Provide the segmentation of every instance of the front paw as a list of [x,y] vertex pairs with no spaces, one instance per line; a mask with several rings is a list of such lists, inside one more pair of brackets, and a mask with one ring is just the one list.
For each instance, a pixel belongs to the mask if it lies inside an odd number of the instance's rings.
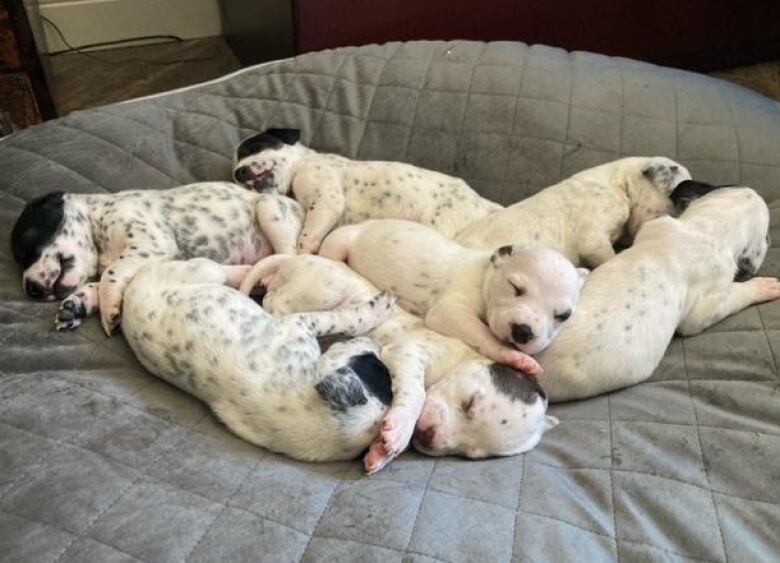
[[364,466],[367,474],[371,475],[379,471],[409,446],[416,422],[413,417],[404,416],[403,413],[389,413],[383,420],[379,436],[369,449],[364,459]]
[[755,287],[756,297],[756,303],[772,301],[780,298],[780,280],[773,277],[757,277],[743,283],[749,283]]
[[85,297],[83,293],[79,292],[65,299],[59,306],[55,320],[55,330],[60,331],[71,331],[76,330],[87,316],[87,311],[85,301]]
[[101,323],[106,335],[110,337],[112,333],[116,330],[120,322],[121,312],[120,305],[102,308],[100,313],[101,317]]
[[516,350],[508,350],[504,356],[504,362],[517,370],[529,375],[540,375],[542,372],[542,368],[532,356]]
[[306,233],[302,233],[299,240],[298,245],[298,254],[316,254],[319,252],[321,245],[321,241],[310,235]]

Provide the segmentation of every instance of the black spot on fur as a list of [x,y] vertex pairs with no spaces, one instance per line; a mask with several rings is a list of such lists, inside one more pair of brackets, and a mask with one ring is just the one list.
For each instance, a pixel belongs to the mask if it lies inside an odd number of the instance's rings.
[[33,200],[26,205],[13,227],[11,235],[12,254],[16,262],[25,269],[29,267],[39,259],[42,251],[53,239],[61,226],[64,216],[64,192],[53,192]]
[[261,133],[257,134],[242,141],[236,150],[236,158],[240,160],[250,155],[257,154],[266,150],[279,148],[285,144],[289,145],[293,145],[299,141],[300,137],[300,130],[296,129],[281,129],[271,128]]
[[708,194],[713,191],[727,186],[717,186],[702,182],[691,180],[684,180],[677,185],[671,194],[670,197],[675,207],[676,212],[679,214],[683,212],[693,200]]
[[323,400],[329,404],[332,409],[341,412],[345,412],[348,408],[366,404],[368,400],[365,389],[361,381],[351,369],[345,368],[339,368],[338,370],[326,376],[315,385],[316,390]]
[[490,372],[494,387],[500,392],[508,396],[513,400],[519,400],[526,404],[533,404],[539,396],[546,401],[546,395],[534,377],[522,373],[504,364],[493,363],[490,367]]
[[734,282],[742,282],[746,281],[754,276],[758,268],[756,266],[748,256],[742,256],[737,261],[737,270],[734,277]]

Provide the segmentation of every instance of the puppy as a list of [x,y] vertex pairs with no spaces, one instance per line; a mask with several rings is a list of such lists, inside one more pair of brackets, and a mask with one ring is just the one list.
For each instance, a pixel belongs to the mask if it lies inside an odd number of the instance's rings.
[[252,190],[292,195],[306,210],[302,233],[298,233],[278,223],[268,234],[274,247],[285,253],[296,253],[296,247],[302,253],[317,253],[324,237],[337,225],[352,224],[368,219],[394,218],[411,220],[425,224],[450,237],[471,223],[501,209],[499,205],[482,198],[462,180],[400,162],[357,161],[333,154],[321,154],[299,143],[300,133],[297,129],[270,129],[241,142],[236,152],[234,174],[236,181]]
[[[372,341],[381,348],[381,356],[392,376],[392,403],[381,424],[380,434],[363,460],[368,474],[377,472],[408,446],[414,432],[416,449],[430,455],[455,454],[473,458],[517,454],[534,447],[547,429],[554,427],[558,420],[545,415],[547,401],[535,379],[504,365],[497,364],[478,354],[460,340],[443,336],[426,328],[420,318],[396,308],[391,317],[368,334]],[[276,315],[288,315],[296,312],[355,307],[377,293],[376,288],[344,264],[317,256],[303,255],[274,255],[259,262],[242,281],[241,291],[248,294],[258,284],[264,288],[263,308]]]
[[125,336],[141,363],[152,373],[206,402],[220,420],[239,436],[252,443],[306,461],[353,459],[377,437],[379,421],[392,397],[389,374],[377,356],[377,347],[367,338],[356,338],[334,345],[322,355],[316,337],[339,333],[355,337],[374,328],[392,313],[394,299],[384,294],[358,306],[331,312],[316,312],[273,318],[249,298],[225,285],[236,287],[249,266],[223,266],[204,258],[187,261],[155,262],[144,267],[127,286],[121,322]]
[[326,238],[321,249],[322,256],[344,262],[377,286],[398,294],[403,307],[412,313],[424,316],[426,326],[445,335],[459,338],[492,360],[531,374],[539,373],[538,365],[530,355],[538,353],[547,346],[574,311],[586,270],[578,270],[558,252],[546,248],[526,249],[516,246],[503,246],[493,253],[465,248],[426,226],[402,220],[377,220],[338,229]]
[[[23,286],[27,294],[34,299],[59,300],[71,295],[60,306],[55,323],[58,330],[75,330],[87,316],[99,310],[104,329],[108,335],[118,324],[123,291],[133,276],[148,261],[176,258],[183,259],[203,257],[225,264],[250,264],[274,252],[266,236],[266,225],[285,223],[292,230],[300,229],[302,212],[296,201],[279,196],[254,194],[231,183],[207,182],[172,189],[127,191],[114,194],[82,195],[54,192],[36,199],[27,204],[12,229],[12,249],[15,260],[23,269]],[[100,282],[86,283],[97,275]]]
[[576,264],[596,267],[615,255],[613,245],[619,240],[630,240],[644,221],[672,212],[672,204],[669,195],[680,182],[692,178],[686,168],[670,159],[662,157],[632,157],[618,160],[583,171],[522,201],[475,222],[458,233],[454,239],[467,247],[490,250],[509,244],[522,244],[556,249]]
[[577,310],[553,344],[536,358],[547,372],[542,385],[554,401],[584,398],[637,383],[650,376],[661,360],[675,332],[684,336],[697,334],[726,317],[751,305],[780,298],[780,282],[775,278],[760,277],[741,283],[733,281],[740,270],[754,274],[763,262],[768,246],[769,211],[763,199],[750,188],[721,188],[691,202],[679,218],[663,217],[648,222],[642,226],[632,246],[592,272],[584,287]]

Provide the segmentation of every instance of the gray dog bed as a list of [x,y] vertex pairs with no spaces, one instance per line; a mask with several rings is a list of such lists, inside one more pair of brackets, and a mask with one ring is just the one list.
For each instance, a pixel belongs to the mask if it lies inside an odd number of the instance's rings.
[[[195,181],[230,178],[231,152],[241,138],[270,126],[299,127],[310,146],[364,159],[402,160],[463,177],[482,194],[507,205],[581,169],[625,155],[666,155],[681,161],[702,181],[751,184],[769,201],[773,211],[772,239],[780,242],[780,104],[719,80],[633,61],[508,42],[417,42],[327,51],[255,67],[211,83],[154,98],[85,111],[21,132],[0,142],[0,295],[0,558],[4,561],[322,561],[424,561],[771,560],[780,556],[780,397],[777,367],[780,356],[780,302],[751,308],[694,338],[676,340],[650,382],[606,396],[550,409],[562,422],[528,455],[475,462],[454,458],[432,459],[408,452],[376,477],[362,477],[360,462],[303,465],[251,446],[228,433],[201,404],[143,371],[120,335],[107,340],[94,318],[74,334],[50,333],[56,305],[27,301],[8,247],[11,224],[27,200],[49,191],[112,192],[130,188],[164,188]],[[772,247],[762,273],[780,275],[780,249]]]

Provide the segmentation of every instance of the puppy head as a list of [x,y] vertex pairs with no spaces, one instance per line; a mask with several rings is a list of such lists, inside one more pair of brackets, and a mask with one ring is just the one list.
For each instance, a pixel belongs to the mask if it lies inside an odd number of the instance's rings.
[[548,346],[575,309],[587,270],[575,267],[559,252],[545,248],[525,248],[516,245],[500,247],[492,256],[484,277],[482,291],[486,309],[486,321],[492,332],[500,339],[528,354],[536,354]]
[[538,443],[545,431],[557,425],[559,420],[546,415],[547,398],[535,379],[507,366],[480,359],[461,363],[450,373],[428,389],[423,409],[415,429],[413,447],[426,454],[436,456],[455,454],[471,458],[514,455],[530,450]]
[[684,180],[677,185],[671,194],[670,198],[674,205],[675,211],[678,215],[685,211],[690,203],[695,199],[702,197],[713,191],[725,186],[716,186],[702,182],[691,180]]
[[622,181],[629,199],[630,211],[629,217],[626,227],[626,234],[632,239],[641,225],[647,221],[663,215],[671,214],[674,208],[670,196],[677,185],[684,180],[690,180],[691,176],[687,168],[672,160],[665,157],[643,157],[626,159],[626,164],[622,171]]
[[290,191],[293,170],[303,154],[303,146],[299,143],[300,135],[300,129],[269,129],[263,132],[243,140],[236,150],[233,174],[235,181],[249,189],[261,192],[275,192],[286,194]]
[[680,216],[681,220],[702,221],[711,228],[711,232],[729,244],[733,252],[736,266],[734,280],[744,281],[755,275],[763,263],[771,242],[769,235],[769,210],[765,201],[756,191],[746,187],[725,187],[716,189],[703,196],[691,201],[685,212]]
[[14,225],[11,236],[12,252],[15,260],[23,270],[23,288],[28,295],[35,299],[51,300],[64,298],[95,273],[97,256],[88,239],[89,226],[85,218],[77,217],[70,208],[68,196],[62,192],[54,192],[33,200],[27,204]]

